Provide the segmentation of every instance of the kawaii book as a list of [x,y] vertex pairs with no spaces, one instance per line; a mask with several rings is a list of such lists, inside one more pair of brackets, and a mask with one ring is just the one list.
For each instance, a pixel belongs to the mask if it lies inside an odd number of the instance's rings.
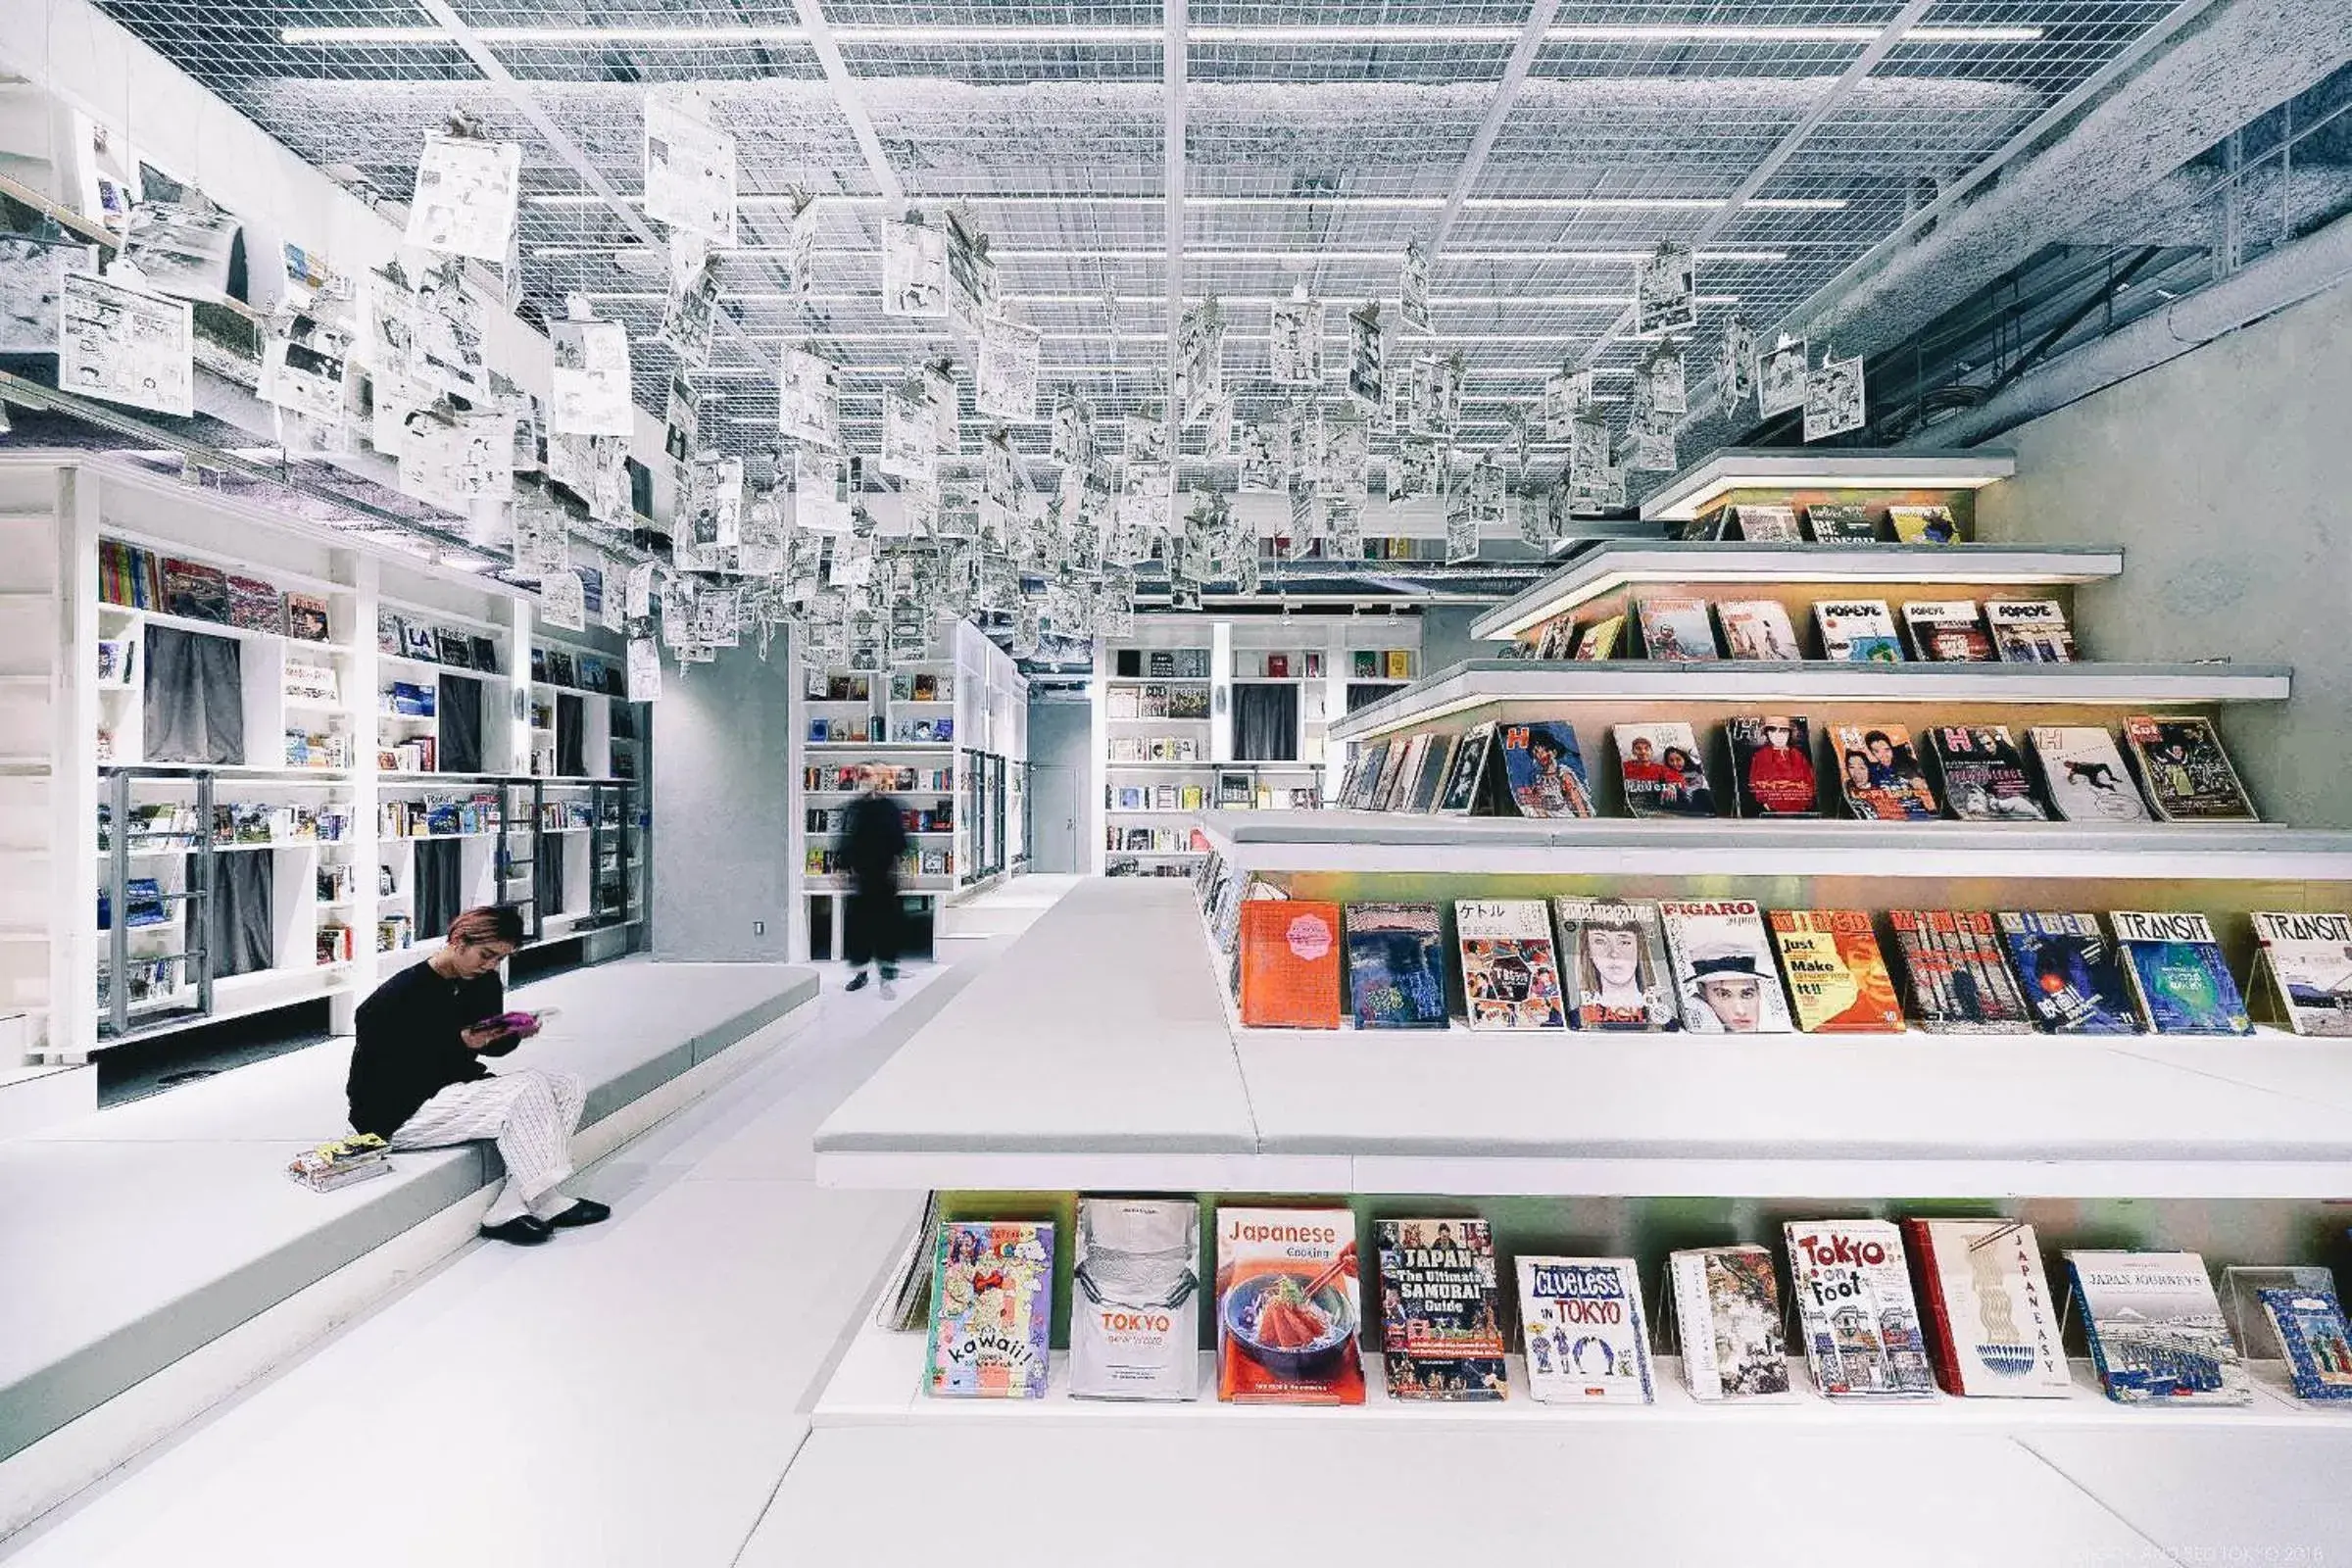
[[1048,1387],[1054,1228],[1051,1222],[947,1222],[940,1227],[932,1277],[933,1315],[926,1359],[925,1392],[932,1396],[1043,1398]]

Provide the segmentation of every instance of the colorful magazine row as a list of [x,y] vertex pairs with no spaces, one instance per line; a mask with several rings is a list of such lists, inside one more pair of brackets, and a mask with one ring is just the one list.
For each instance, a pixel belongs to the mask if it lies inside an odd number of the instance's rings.
[[[1728,761],[1732,809],[1742,818],[1805,818],[1833,814],[1863,820],[2069,821],[2255,821],[2257,815],[2211,720],[2197,716],[2130,715],[2120,735],[2096,725],[2030,726],[2022,750],[2005,725],[1936,726],[1919,736],[1891,720],[1822,725],[1834,786],[1822,787],[1811,720],[1801,715],[1763,714],[1729,717],[1715,774],[1692,724],[1677,721],[1616,724],[1611,729],[1626,811],[1634,816],[1713,818],[1725,813],[1714,781]],[[1597,796],[1576,728],[1564,719],[1484,722],[1453,736],[1427,732],[1353,747],[1335,800],[1339,808],[1453,814],[1492,813],[1549,818],[1598,816]]]
[[[1966,1033],[2247,1035],[2253,1030],[2249,1007],[2206,915],[2188,911],[2095,912],[1892,910],[1885,916],[1898,967],[1890,972],[1873,914],[1858,909],[1761,909],[1753,901],[1461,900],[1450,906],[1452,941],[1446,940],[1446,908],[1435,903],[1348,904],[1254,896],[1238,902],[1238,1012],[1250,1027],[1446,1028],[1456,1015],[1475,1030],[1897,1033],[1909,1027]],[[2352,914],[2264,911],[2250,915],[2256,948],[2248,988],[2271,1017],[2305,1035],[2352,1035]]]
[[[1901,631],[1886,600],[1843,598],[1811,603],[1810,610],[1822,661],[1881,662],[2071,662],[2077,656],[2064,607],[2055,600],[1916,600],[1901,606]],[[1635,601],[1634,610],[1583,622],[1562,614],[1539,628],[1532,640],[1515,645],[1517,657],[1545,661],[1604,661],[1630,656],[1629,618],[1642,655],[1652,662],[1804,662],[1809,656],[1787,605],[1779,599],[1710,601],[1689,596],[1653,596]]]
[[117,540],[101,540],[99,549],[100,596],[105,603],[318,643],[331,641],[329,606],[323,596],[282,592],[272,584],[197,562],[158,556],[155,552]]
[[1807,540],[1827,544],[1878,541],[1889,536],[1897,543],[1943,545],[1961,542],[1961,531],[1947,506],[1896,505],[1883,509],[1886,526],[1883,534],[1870,507],[1856,503],[1818,503],[1800,507],[1784,504],[1742,504],[1726,506],[1689,522],[1679,537],[1686,541],[1719,541],[1737,538],[1752,542],[1795,543]]
[[[1490,1224],[1476,1217],[1383,1218],[1373,1222],[1372,1273],[1359,1253],[1355,1216],[1348,1207],[1219,1207],[1212,1278],[1199,1278],[1199,1205],[1179,1199],[1080,1198],[1069,1316],[1069,1393],[1080,1399],[1185,1400],[1200,1396],[1200,1312],[1212,1312],[1216,1398],[1225,1402],[1349,1405],[1365,1400],[1365,1309],[1373,1304],[1389,1398],[1499,1401],[1510,1396],[1509,1355],[1522,1355],[1532,1397],[1546,1403],[1652,1403],[1654,1365],[1638,1263],[1631,1257],[1516,1256],[1516,1330],[1508,1324]],[[2073,1389],[2057,1311],[2032,1225],[1999,1218],[1788,1221],[1785,1227],[1788,1289],[1814,1388],[1831,1400],[2069,1396]],[[2250,1403],[2252,1386],[2200,1256],[2187,1252],[2071,1250],[2063,1254],[2102,1389],[2118,1403]],[[1040,1398],[1048,1393],[1056,1226],[1050,1221],[943,1222],[934,1241],[924,1392],[935,1396]],[[1685,1385],[1707,1403],[1791,1394],[1780,1271],[1768,1248],[1741,1244],[1672,1252],[1665,1273]],[[2352,1339],[2333,1290],[2317,1284],[2259,1290],[2260,1302],[2286,1354],[2296,1394],[2308,1399],[2352,1398]]]

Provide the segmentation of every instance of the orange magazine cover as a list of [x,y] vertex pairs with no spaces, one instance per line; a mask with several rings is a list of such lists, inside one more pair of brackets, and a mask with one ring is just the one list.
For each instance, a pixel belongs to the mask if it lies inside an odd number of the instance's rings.
[[1768,915],[1799,1028],[1806,1032],[1901,1032],[1904,1024],[1899,998],[1877,943],[1870,914],[1857,910],[1772,910]]
[[1296,900],[1246,900],[1241,906],[1239,1010],[1244,1025],[1259,1027],[1339,1028],[1341,1019],[1341,907],[1338,904]]

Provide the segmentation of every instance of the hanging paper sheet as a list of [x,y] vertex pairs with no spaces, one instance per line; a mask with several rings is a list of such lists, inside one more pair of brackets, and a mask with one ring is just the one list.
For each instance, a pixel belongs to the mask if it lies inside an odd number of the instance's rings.
[[1828,358],[1807,377],[1803,408],[1803,440],[1809,442],[1862,427],[1865,422],[1865,388],[1863,360],[1858,356],[1846,359]]
[[488,308],[464,285],[461,264],[448,263],[424,271],[413,286],[395,268],[373,273],[370,301],[373,341],[368,364],[377,376],[414,388],[427,388],[477,403],[488,400],[490,389],[483,347]]
[[1270,314],[1269,378],[1278,385],[1321,387],[1324,380],[1324,305],[1317,299],[1274,301]]
[[406,424],[398,470],[398,487],[403,493],[462,515],[477,501],[506,498],[513,486],[511,464],[513,422],[510,415],[488,412],[458,418],[423,413],[412,415]]
[[227,304],[236,244],[243,225],[237,217],[200,199],[188,202],[144,202],[131,209],[118,266],[131,269],[146,288],[157,294],[206,304]]
[[549,323],[553,360],[547,419],[550,432],[628,438],[635,428],[627,325],[621,322],[562,319]]
[[1042,339],[1042,331],[994,312],[982,320],[975,383],[975,407],[980,414],[1026,422],[1035,420]]
[[354,347],[352,331],[303,314],[273,318],[265,344],[257,396],[267,404],[340,428],[349,414],[347,364]]
[[1767,418],[1805,406],[1810,348],[1804,339],[1782,344],[1763,354],[1760,363],[1758,386],[1759,416]]
[[60,388],[124,406],[188,417],[193,413],[192,308],[187,302],[145,293],[92,275],[70,272],[63,281],[59,377]]
[[1373,302],[1350,314],[1350,352],[1348,386],[1350,396],[1370,410],[1377,410],[1383,405],[1385,341],[1377,303]]
[[737,242],[737,160],[735,138],[712,127],[684,106],[662,96],[648,95],[644,115],[644,211],[648,218],[702,235],[720,247],[733,248]]
[[779,380],[779,421],[781,432],[788,437],[831,449],[840,447],[838,367],[817,355],[795,347],[783,350]]
[[673,269],[659,337],[672,349],[681,364],[690,369],[707,368],[713,340],[719,289],[717,265],[701,236],[680,232],[672,235]]
[[1186,309],[1180,318],[1174,361],[1182,423],[1200,421],[1223,393],[1223,343],[1225,323],[1222,308],[1214,296]]
[[882,430],[878,463],[882,472],[893,477],[930,480],[937,475],[936,420],[917,388],[887,389],[882,395]]
[[913,219],[883,223],[883,310],[886,315],[918,318],[939,318],[947,313],[947,250],[944,230]]
[[956,382],[951,369],[943,363],[931,363],[922,368],[917,382],[933,423],[933,440],[936,450],[942,454],[952,456],[960,452],[960,415]]
[[0,236],[0,354],[52,354],[59,349],[62,304],[68,271],[93,267],[93,247],[45,243],[23,236]]
[[586,616],[583,581],[576,570],[567,569],[543,580],[540,585],[538,610],[539,617],[552,627],[574,631],[584,629]]
[[629,640],[626,658],[626,700],[632,703],[650,703],[660,699],[662,692],[662,671],[658,645],[651,637],[637,637]]
[[689,486],[682,511],[685,524],[677,540],[697,551],[733,548],[740,542],[744,500],[744,465],[740,458],[705,454],[692,459],[688,471]]
[[520,145],[428,132],[420,158],[406,230],[407,243],[498,265],[507,262],[515,230]]
[[513,569],[518,577],[547,581],[566,573],[570,564],[567,523],[562,509],[541,503],[519,502],[510,509]]
[[1400,282],[1400,314],[1407,326],[1419,333],[1432,333],[1430,290],[1430,269],[1427,249],[1419,239],[1407,242]]
[[1661,242],[1653,254],[1637,260],[1635,273],[1635,310],[1634,336],[1643,338],[1695,329],[1696,318],[1693,256],[1689,246],[1673,242]]
[[1726,415],[1732,415],[1756,392],[1758,373],[1757,343],[1753,331],[1744,320],[1734,318],[1727,326],[1718,347],[1716,369],[1718,402]]

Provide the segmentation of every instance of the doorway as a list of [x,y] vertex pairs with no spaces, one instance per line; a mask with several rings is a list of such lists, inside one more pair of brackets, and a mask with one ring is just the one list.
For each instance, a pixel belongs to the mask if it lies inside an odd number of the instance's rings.
[[1068,766],[1037,764],[1031,767],[1030,808],[1030,871],[1037,873],[1077,874],[1084,869],[1080,852],[1079,786],[1076,771]]

